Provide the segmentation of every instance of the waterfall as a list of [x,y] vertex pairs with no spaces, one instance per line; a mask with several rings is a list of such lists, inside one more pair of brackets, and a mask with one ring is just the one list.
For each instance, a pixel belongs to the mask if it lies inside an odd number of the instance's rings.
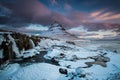
[[[3,35],[0,35],[0,46],[1,44],[4,39]],[[3,58],[3,49],[0,49],[0,58]]]
[[35,47],[35,45],[32,39],[29,39],[30,49],[31,47],[31,49]]
[[21,57],[22,56],[19,52],[19,50],[17,46],[15,40],[14,42],[14,38],[11,38],[13,37],[9,34],[8,36],[10,40],[12,43],[12,48],[15,53],[17,56],[15,57]]

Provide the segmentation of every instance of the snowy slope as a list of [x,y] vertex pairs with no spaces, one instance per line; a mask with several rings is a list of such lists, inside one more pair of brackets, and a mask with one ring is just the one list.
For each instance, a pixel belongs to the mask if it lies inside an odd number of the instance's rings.
[[[47,51],[48,53],[44,55],[44,58],[51,61],[54,57],[55,61],[57,61],[59,65],[57,67],[56,65],[43,62],[44,63],[32,63],[31,65],[27,66],[21,67],[17,64],[11,64],[11,66],[4,70],[1,70],[0,73],[1,80],[41,80],[70,80],[68,79],[77,80],[120,80],[120,59],[120,54],[112,51],[103,49],[99,49],[98,47],[102,45],[98,44],[93,44],[90,42],[89,41],[89,45],[82,47],[83,46],[78,46],[75,44],[70,44],[70,42],[63,41],[49,38],[41,38],[41,40],[38,45],[39,46],[33,47],[34,48],[21,52],[23,53],[23,57],[26,58],[31,57],[37,54],[40,54],[40,51]],[[63,68],[68,70],[68,75],[63,74],[59,73],[59,68]],[[90,67],[86,62],[89,63],[93,63]],[[80,77],[81,75],[82,74],[86,75],[84,77]],[[59,30],[60,28],[53,27],[54,29],[58,29]],[[1,37],[0,35],[1,39],[3,39],[2,35]],[[56,23],[55,27],[57,25]],[[14,71],[11,71],[12,70]]]
[[61,75],[59,72],[59,68],[60,67],[56,66],[50,64],[42,63],[38,63],[40,64],[35,64],[22,68],[18,70],[18,73],[17,71],[15,75],[14,73],[14,75],[10,77],[10,80],[58,80],[60,75]]
[[[14,33],[10,32],[0,32],[0,46],[3,40],[4,41],[5,41],[4,34],[8,34],[8,37],[12,43],[12,48],[15,53],[17,58],[19,58],[23,56],[23,58],[26,58],[31,57],[37,54],[39,54],[39,52],[36,48],[34,43],[32,39],[29,39],[29,43],[31,47],[31,49],[25,50],[21,50],[21,51],[17,48],[19,48],[17,45],[16,40],[10,35]],[[3,49],[4,48],[0,49],[0,59],[3,58]],[[25,42],[24,44],[26,44]],[[18,39],[17,38],[17,40],[18,40]],[[21,43],[21,45],[22,45],[22,44]],[[40,49],[40,48],[39,47],[39,49]]]
[[[71,80],[118,80],[120,79],[119,75],[120,77],[120,66],[119,62],[120,54],[117,54],[117,55],[113,53],[109,53],[111,54],[106,55],[110,57],[111,61],[107,63],[107,67],[103,67],[99,65],[93,65],[92,67],[88,68],[78,68],[81,70],[81,74],[85,74],[87,76],[83,77],[79,77],[79,72],[77,68],[79,67],[77,67],[72,69],[66,68],[62,66],[56,66],[51,64],[45,63],[32,64],[32,65],[24,67],[21,67],[21,68],[17,65],[13,65],[13,70],[16,69],[18,69],[12,72],[9,72],[11,69],[8,71],[4,72],[4,73],[0,73],[1,76],[2,74],[2,76],[1,80],[9,80],[7,79],[14,80],[35,80],[33,79],[38,80],[68,80],[72,78],[74,78]],[[79,62],[73,62],[72,61],[73,64],[70,63],[72,62],[68,62],[66,63],[69,64],[73,66],[77,66],[83,65],[83,66],[85,65],[81,64],[85,62],[83,61]],[[68,70],[68,76],[59,73],[59,68],[63,68]],[[9,73],[10,73],[8,76],[8,74],[6,76],[6,73]],[[85,60],[88,61],[92,61],[90,60]],[[3,77],[4,76],[6,77]],[[76,65],[75,64],[76,63]]]

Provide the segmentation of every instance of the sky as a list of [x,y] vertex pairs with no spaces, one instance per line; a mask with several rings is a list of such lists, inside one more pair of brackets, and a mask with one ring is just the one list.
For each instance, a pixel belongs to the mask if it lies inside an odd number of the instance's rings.
[[49,24],[54,21],[57,21],[67,26],[76,26],[80,24],[80,23],[91,22],[103,22],[116,23],[120,23],[120,0],[0,0],[0,5],[4,6],[10,9],[13,14],[25,19],[26,19],[30,22],[37,22],[43,24]]
[[[104,23],[120,24],[120,0],[0,0],[0,16],[6,16],[10,17],[10,21],[9,19],[8,23],[20,23],[24,22],[33,23],[38,23],[42,26],[44,25],[45,26],[49,25],[55,21],[59,22],[59,23],[68,28],[68,31],[74,32],[76,35],[78,32],[81,33],[81,29],[80,31],[79,28],[82,29],[80,26],[84,23],[97,23],[97,28],[96,25],[87,24],[87,26],[88,30],[85,29],[84,31],[87,31],[92,29],[94,34],[93,37],[97,34],[101,35],[102,34],[98,34],[105,31],[103,30],[109,29],[111,30],[107,31],[106,32],[105,36],[108,35],[107,33],[111,33],[109,34],[110,36],[112,32],[120,31],[120,26],[117,26],[117,28],[115,24],[112,28],[109,25],[105,24],[105,26],[104,28],[102,24],[101,27],[99,23]],[[36,27],[34,28],[30,26],[28,27],[16,26],[18,27],[8,27],[15,30],[33,32],[38,31],[42,28],[44,31],[43,27]],[[94,31],[98,31],[100,33],[98,33],[94,32]],[[115,34],[113,33],[113,36],[116,36],[116,32]],[[91,35],[91,33],[87,34],[84,35]],[[74,29],[69,29],[70,26],[70,28],[72,27]],[[115,30],[118,29],[119,27],[119,30]],[[95,27],[90,27],[93,26]],[[46,31],[46,26],[45,29]],[[1,26],[0,28],[2,28]]]

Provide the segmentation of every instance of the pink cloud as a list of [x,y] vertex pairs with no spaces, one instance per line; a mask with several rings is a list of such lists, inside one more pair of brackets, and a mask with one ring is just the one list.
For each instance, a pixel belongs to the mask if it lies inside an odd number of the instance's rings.
[[97,11],[90,14],[91,15],[89,16],[93,18],[93,22],[114,22],[112,23],[116,22],[119,23],[120,19],[119,21],[120,17],[120,16],[119,12],[118,14],[111,12],[107,12],[104,10],[100,10],[102,11]]
[[17,13],[20,15],[26,16],[30,16],[34,18],[35,17],[49,15],[51,13],[46,6],[45,6],[37,0],[22,0],[18,1],[18,3],[15,7],[16,14]]
[[120,19],[120,14],[115,14],[113,15],[104,17],[103,20],[111,20]]
[[99,16],[99,18],[102,18],[110,16],[112,13],[110,12],[106,12],[108,13],[105,13]]
[[95,17],[99,16],[102,12],[100,11],[96,11],[98,12],[94,12],[90,14],[92,16],[90,17]]
[[80,25],[82,23],[87,22],[91,19],[90,18],[88,13],[78,12],[80,11],[77,11],[73,12],[69,12],[67,17],[73,21],[74,23],[74,25]]

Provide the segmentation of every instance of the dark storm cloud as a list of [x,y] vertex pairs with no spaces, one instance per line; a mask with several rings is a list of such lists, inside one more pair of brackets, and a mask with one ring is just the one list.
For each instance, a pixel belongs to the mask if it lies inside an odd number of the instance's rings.
[[57,22],[61,23],[66,26],[77,26],[84,22],[107,22],[120,23],[120,1],[118,0],[91,0],[93,1],[87,0],[2,0],[0,1],[1,5],[2,5],[10,9],[13,13],[15,15],[23,19],[27,19],[29,23],[30,22],[36,22],[41,24],[45,24],[46,25],[51,23],[55,21],[59,21]]
[[66,16],[59,14],[61,13],[54,12],[50,10],[43,4],[39,1],[37,0],[17,0],[15,4],[11,3],[10,2],[8,6],[8,2],[3,2],[4,4],[2,5],[6,6],[14,12],[14,15],[18,16],[24,19],[24,18],[28,18],[29,22],[37,22],[43,24],[50,24],[54,22],[55,21],[57,21],[63,24],[64,25],[69,26],[73,25],[72,24],[71,20],[67,19],[67,17],[64,17]]

